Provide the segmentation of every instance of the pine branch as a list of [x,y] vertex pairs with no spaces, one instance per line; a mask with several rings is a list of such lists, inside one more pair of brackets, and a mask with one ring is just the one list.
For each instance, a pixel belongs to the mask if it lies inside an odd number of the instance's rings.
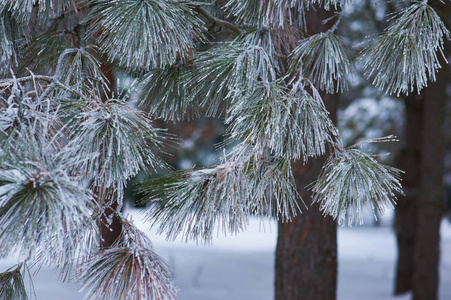
[[33,75],[17,78],[0,79],[0,89],[8,88],[13,86],[18,83],[23,83],[28,81],[39,80],[50,82],[54,82],[54,77],[50,76],[40,75],[34,75],[33,73]]
[[259,82],[267,83],[275,79],[278,71],[274,58],[263,48],[243,39],[235,42],[221,43],[207,51],[199,54],[193,62],[188,65],[180,64],[153,70],[146,75],[138,87],[142,104],[148,105],[152,115],[168,120],[179,120],[186,116],[189,118],[195,116],[203,110],[207,116],[215,116],[223,112],[221,108],[234,99],[239,98],[252,91]]
[[283,158],[273,157],[261,152],[249,145],[238,145],[221,164],[212,167],[199,170],[190,170],[167,177],[151,180],[145,183],[141,189],[148,201],[154,202],[149,211],[147,217],[154,224],[159,224],[158,233],[166,233],[168,239],[174,239],[181,234],[183,239],[199,241],[204,244],[211,244],[215,230],[227,233],[236,234],[246,228],[249,214],[273,216],[287,222],[300,211],[296,201],[299,197],[294,184],[290,161]]
[[107,300],[114,299],[123,299],[138,300],[142,299],[157,300],[162,299],[175,300],[178,290],[172,280],[168,264],[152,250],[137,247],[129,248],[109,248],[93,256],[85,263],[84,272],[80,275],[83,281],[82,291],[86,293],[88,298],[93,299]]
[[[102,87],[106,87],[106,80],[103,74],[100,70],[99,62],[90,54],[83,49],[73,48],[63,50],[58,57],[53,76],[36,75],[32,73],[28,76],[17,78],[16,77],[4,79],[0,79],[0,89],[5,89],[13,87],[19,83],[23,83],[29,81],[45,81],[50,83],[40,95],[36,94],[42,99],[46,99],[54,90],[58,88],[77,96],[85,101],[90,102],[92,99],[84,94],[82,89],[91,85],[91,87],[97,88],[97,94]],[[92,80],[85,78],[85,69],[90,73],[97,83],[92,85]]]
[[190,59],[190,55],[195,47],[195,41],[203,40],[203,22],[195,16],[185,2],[181,1],[151,0],[136,1],[130,0],[121,1],[116,0],[112,1],[98,2],[87,20],[88,26],[87,34],[96,38],[101,51],[107,55],[111,61],[119,63],[123,67],[133,71],[147,71],[151,69],[175,64],[179,61],[183,62]]
[[222,20],[213,16],[206,10],[203,7],[199,6],[194,6],[194,10],[202,15],[210,22],[217,26],[222,26],[231,30],[237,34],[241,34],[243,31],[236,25],[231,23],[224,20]]
[[373,156],[356,149],[347,149],[341,152],[335,152],[327,161],[318,179],[311,188],[313,192],[313,202],[320,202],[320,208],[323,213],[329,215],[338,220],[338,224],[359,225],[363,224],[362,213],[362,209],[365,204],[370,206],[376,219],[376,212],[382,215],[387,208],[393,209],[395,204],[397,194],[403,194],[400,175],[401,171],[395,168],[378,163]]
[[382,34],[375,38],[373,42],[362,51],[360,59],[365,62],[364,66],[365,74],[369,77],[374,76],[373,84],[380,88],[384,89],[389,93],[395,93],[398,97],[400,93],[408,93],[415,90],[419,92],[428,84],[428,80],[435,81],[437,72],[440,67],[439,54],[446,61],[444,53],[444,38],[450,38],[450,33],[436,12],[428,5],[426,0],[411,5],[397,14],[395,22]]
[[92,180],[92,187],[104,192],[113,189],[114,198],[109,201],[117,200],[121,208],[124,190],[127,181],[141,170],[147,167],[151,167],[156,170],[165,169],[166,165],[156,156],[153,150],[159,149],[163,143],[165,137],[161,135],[162,130],[152,127],[151,119],[141,111],[129,107],[117,100],[110,99],[107,103],[94,103],[90,109],[80,113],[75,117],[77,121],[72,128],[74,133],[70,140],[72,145],[79,145],[78,152],[82,155],[88,155],[92,153],[99,153],[96,157],[88,161],[81,162],[80,167],[88,180]]
[[350,50],[347,46],[346,40],[342,37],[335,34],[331,30],[325,33],[319,33],[301,41],[299,45],[293,50],[290,56],[290,69],[294,72],[299,71],[302,75],[306,77],[322,90],[324,90],[329,93],[341,92],[348,89],[348,77],[354,77],[355,69],[353,65],[349,54]]
[[18,264],[15,268],[13,267],[2,273],[0,273],[0,299],[28,300],[29,299],[27,295],[24,283],[22,273],[21,275],[22,264]]
[[303,0],[256,0],[252,1],[242,0],[229,0],[222,8],[227,11],[229,16],[233,16],[243,21],[246,25],[259,28],[282,28],[286,25],[297,24],[295,25],[303,26],[304,22],[304,11],[309,5],[307,1]]
[[189,87],[193,85],[194,77],[197,71],[195,66],[187,66],[180,64],[159,69],[155,69],[145,75],[141,81],[137,83],[136,88],[139,94],[140,104],[149,108],[149,114],[154,117],[163,119],[164,120],[179,121],[185,118],[190,119],[199,116],[199,97],[193,97],[191,89]]
[[19,43],[19,35],[20,37],[19,25],[15,19],[10,12],[4,9],[2,11],[0,3],[0,76],[7,73],[11,67],[16,66],[18,61]]
[[277,84],[269,84],[265,86],[260,86],[251,94],[232,102],[228,111],[229,116],[225,121],[230,125],[226,132],[231,140],[239,140],[253,145],[261,151],[268,149],[275,155],[289,160],[303,158],[305,163],[309,157],[316,157],[324,154],[326,144],[333,141],[339,133],[329,118],[321,99],[312,97],[302,86],[294,92]]
[[[87,236],[93,233],[94,223],[91,217],[92,210],[95,204],[91,193],[79,185],[79,178],[72,173],[78,169],[78,164],[84,160],[92,159],[92,155],[81,157],[77,152],[77,148],[63,146],[58,136],[63,136],[62,131],[53,134],[52,122],[41,118],[41,122],[35,121],[22,124],[15,129],[16,134],[12,135],[2,147],[4,151],[1,157],[2,163],[0,170],[0,226],[2,230],[0,234],[0,256],[3,257],[18,249],[27,258],[68,270],[76,263],[77,250],[86,251],[84,242]],[[17,226],[17,224],[27,224],[27,226]]]
[[50,83],[42,93],[39,97],[43,100],[56,88],[60,88],[67,92],[75,95],[88,102],[89,102],[93,99],[91,99],[82,93],[56,79],[56,76],[35,75],[33,73],[32,75],[18,78],[0,79],[0,88],[7,89],[5,88],[10,88],[14,86],[18,83],[24,83],[30,81],[40,80],[45,81]]
[[123,246],[118,246],[101,251],[89,257],[83,264],[77,275],[79,280],[83,282],[82,290],[87,293],[87,297],[106,300],[115,299],[129,299],[133,300],[146,299],[154,300],[165,299],[175,299],[178,289],[171,277],[171,271],[169,265],[160,257],[155,253],[152,245],[148,237],[127,220],[120,217],[123,229],[122,234]]

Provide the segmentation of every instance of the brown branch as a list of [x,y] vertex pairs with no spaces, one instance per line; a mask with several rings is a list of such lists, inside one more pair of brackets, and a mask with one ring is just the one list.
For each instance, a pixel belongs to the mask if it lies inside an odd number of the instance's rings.
[[242,29],[241,29],[236,25],[231,23],[224,20],[222,20],[213,16],[206,10],[202,7],[198,6],[194,6],[194,10],[202,15],[209,21],[215,25],[220,26],[226,27],[227,28],[238,34],[242,34]]

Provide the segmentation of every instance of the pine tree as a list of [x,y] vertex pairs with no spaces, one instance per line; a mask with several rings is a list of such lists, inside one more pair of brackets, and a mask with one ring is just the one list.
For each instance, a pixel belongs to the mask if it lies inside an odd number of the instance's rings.
[[[72,273],[81,281],[88,299],[175,299],[177,291],[168,266],[154,251],[150,239],[121,214],[125,187],[139,171],[153,170],[162,176],[144,181],[138,190],[149,203],[148,219],[170,238],[179,236],[208,245],[217,226],[230,233],[237,233],[245,229],[250,215],[272,216],[284,225],[301,216],[306,204],[300,196],[308,184],[295,176],[302,165],[325,160],[320,176],[308,188],[319,211],[343,224],[362,224],[361,209],[366,204],[379,213],[395,204],[397,194],[401,194],[400,170],[378,163],[375,154],[366,153],[356,145],[345,147],[323,101],[332,94],[339,94],[349,87],[349,78],[356,70],[347,40],[336,32],[349,0],[197,0],[5,0],[0,3],[0,242],[0,258],[19,250],[24,262],[55,267],[67,278]],[[407,3],[384,32],[369,39],[359,58],[366,74],[377,87],[395,94],[419,91],[436,78],[445,39],[450,34],[426,0]],[[174,139],[151,124],[155,118],[176,122],[202,115],[223,118],[228,127],[225,133],[224,154],[217,164],[207,168],[173,171],[156,154]],[[1,274],[0,294],[10,299],[26,298],[21,276],[22,264]],[[327,30],[312,32],[309,19],[319,8],[329,11]],[[119,93],[116,88],[116,77],[137,79],[127,92]],[[101,240],[102,232],[119,224],[115,241]],[[364,142],[382,142],[396,140],[392,136]]]

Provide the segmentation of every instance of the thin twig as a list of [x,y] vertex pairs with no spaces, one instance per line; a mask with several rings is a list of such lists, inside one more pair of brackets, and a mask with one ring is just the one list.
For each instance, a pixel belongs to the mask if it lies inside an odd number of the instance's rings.
[[238,34],[242,34],[242,29],[241,29],[237,26],[236,25],[231,23],[224,20],[222,20],[213,16],[206,10],[202,7],[198,6],[194,6],[194,10],[199,13],[203,15],[206,19],[216,25],[225,27],[229,29]]
[[336,13],[338,16],[337,20],[336,21],[332,27],[330,28],[328,32],[334,33],[337,29],[343,16],[343,11]]
[[38,75],[31,75],[26,77],[16,78],[2,79],[0,82],[0,88],[7,88],[13,85],[18,82],[24,82],[31,81],[35,79],[40,80],[51,82],[53,81],[53,77],[52,76]]
[[348,147],[348,149],[351,149],[355,147],[359,146],[363,144],[369,143],[384,142],[395,142],[399,141],[395,135],[390,135],[388,136],[376,138],[373,138],[362,141],[359,142]]
[[59,87],[68,92],[80,97],[81,98],[89,102],[92,99],[90,99],[84,95],[80,92],[64,84],[59,81],[54,81],[54,84]]
[[80,51],[80,49],[78,48],[71,48],[63,51],[60,55],[58,59],[57,65],[55,71],[54,77],[56,81],[59,81],[61,78],[63,70],[62,71],[63,65],[63,59],[69,54],[74,53]]

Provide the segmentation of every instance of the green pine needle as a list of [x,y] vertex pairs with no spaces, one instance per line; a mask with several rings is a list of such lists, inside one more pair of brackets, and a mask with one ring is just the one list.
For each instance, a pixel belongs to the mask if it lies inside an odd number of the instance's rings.
[[195,47],[194,42],[202,38],[203,23],[198,19],[184,2],[168,0],[115,0],[111,1],[97,1],[88,21],[89,25],[88,34],[96,38],[101,50],[113,61],[117,61],[123,67],[133,70],[147,70],[174,64],[179,61],[185,61],[190,58],[190,54]]
[[230,140],[241,140],[245,143],[251,144],[262,151],[267,148],[271,150],[274,155],[286,158],[287,160],[303,158],[305,163],[309,157],[316,157],[324,154],[327,142],[332,142],[337,134],[337,130],[329,118],[321,99],[315,99],[301,87],[296,93],[276,83],[256,89],[253,94],[246,96],[244,102],[241,98],[231,104],[228,112],[229,116],[226,120],[229,125],[227,132]]
[[330,31],[323,33],[319,33],[301,41],[300,45],[295,48],[290,56],[291,60],[291,69],[294,71],[298,70],[301,74],[307,78],[316,86],[328,93],[344,92],[349,86],[348,81],[350,76],[352,76],[355,70],[349,55],[350,50],[347,46],[347,41],[342,37],[337,35]]
[[22,264],[20,264],[13,269],[11,268],[4,272],[0,274],[0,299],[9,300],[27,300],[29,299],[27,295],[22,274],[21,273]]
[[328,160],[323,168],[321,175],[312,187],[313,195],[313,202],[320,202],[320,208],[323,213],[329,215],[338,220],[338,224],[359,225],[363,223],[362,214],[362,207],[369,204],[376,218],[376,213],[383,214],[386,209],[393,209],[395,204],[397,193],[402,194],[400,174],[402,171],[392,167],[384,165],[376,161],[373,156],[356,149],[346,149],[341,152],[337,151]]
[[111,99],[105,103],[92,102],[90,108],[78,115],[78,122],[74,125],[71,145],[78,145],[78,152],[87,155],[97,154],[95,158],[81,163],[81,167],[86,175],[87,179],[93,180],[93,187],[105,190],[112,188],[116,194],[118,200],[121,204],[126,181],[146,167],[157,169],[165,168],[165,164],[153,152],[163,145],[162,131],[153,127],[151,119],[141,111],[130,107],[118,100]]
[[450,34],[443,22],[434,10],[424,2],[415,3],[403,10],[398,14],[394,24],[389,27],[384,33],[373,39],[372,43],[361,52],[361,60],[365,61],[364,67],[365,73],[368,77],[374,76],[373,83],[378,87],[399,96],[400,93],[419,92],[428,85],[428,80],[436,81],[436,73],[440,67],[439,54],[446,60],[443,52],[444,46],[444,38],[450,38]]

